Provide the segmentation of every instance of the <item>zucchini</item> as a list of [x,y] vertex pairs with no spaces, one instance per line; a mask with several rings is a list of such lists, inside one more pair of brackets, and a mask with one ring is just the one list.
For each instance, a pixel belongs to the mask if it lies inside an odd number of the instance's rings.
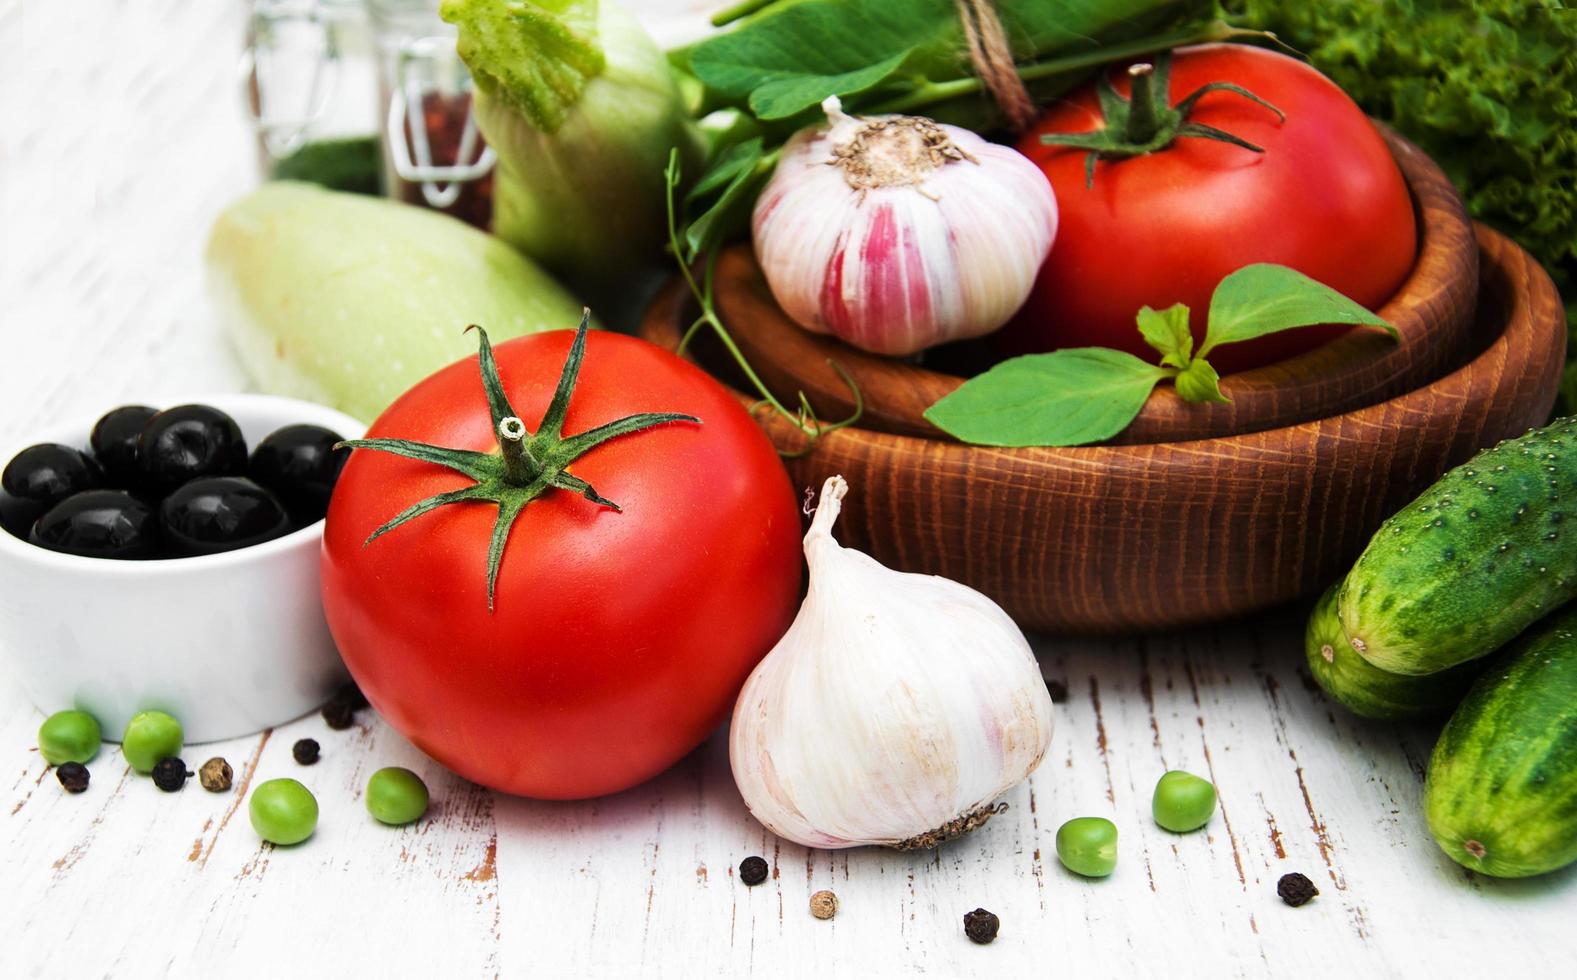
[[1457,705],[1481,670],[1481,663],[1471,662],[1435,674],[1414,676],[1390,673],[1375,667],[1353,650],[1342,631],[1335,612],[1339,582],[1325,591],[1310,617],[1305,638],[1306,657],[1309,670],[1320,687],[1333,699],[1359,717],[1385,720],[1410,720],[1445,714]]
[[1428,825],[1440,848],[1467,868],[1497,877],[1522,877],[1548,872],[1577,861],[1577,605],[1550,618],[1489,667],[1448,722],[1434,750],[1426,780],[1425,800]]
[[1494,652],[1543,616],[1577,596],[1577,550],[1569,539],[1577,533],[1577,518],[1568,524],[1566,511],[1577,505],[1577,418],[1566,418],[1483,452],[1450,472],[1382,525],[1343,582],[1337,601],[1339,621],[1353,648],[1374,666],[1394,674],[1429,675]]

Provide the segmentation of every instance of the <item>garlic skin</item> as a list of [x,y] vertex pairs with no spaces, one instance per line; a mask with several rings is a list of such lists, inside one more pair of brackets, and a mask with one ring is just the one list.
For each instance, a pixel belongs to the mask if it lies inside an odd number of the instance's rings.
[[756,255],[778,304],[790,318],[813,332],[830,333],[859,348],[884,355],[907,355],[940,343],[983,335],[1001,327],[1024,303],[1054,239],[1059,217],[1051,184],[1035,164],[1010,147],[991,143],[967,130],[910,116],[850,117],[833,96],[823,103],[830,125],[803,130],[788,140],[773,176],[757,200],[751,221]]
[[840,848],[874,844],[907,849],[932,846],[976,828],[998,810],[992,801],[1033,773],[1050,745],[1053,705],[1028,642],[1005,612],[977,591],[941,577],[895,572],[859,551],[842,548],[830,534],[848,485],[836,475],[827,481],[804,547],[810,569],[809,591],[790,629],[750,675],[735,705],[730,734],[730,761],[736,783],[753,816],[777,836],[814,848]]

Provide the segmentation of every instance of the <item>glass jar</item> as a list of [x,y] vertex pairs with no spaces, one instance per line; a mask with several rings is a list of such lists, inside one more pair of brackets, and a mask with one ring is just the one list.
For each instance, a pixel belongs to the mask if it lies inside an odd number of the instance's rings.
[[491,224],[493,151],[485,145],[472,113],[472,80],[456,49],[457,29],[439,19],[438,0],[368,0],[378,57],[380,89],[387,120],[383,128],[385,192],[392,198],[441,210],[486,230]]
[[265,178],[309,180],[342,190],[378,194],[382,185],[381,112],[377,65],[366,8],[360,0],[254,0],[241,65],[246,106],[257,134],[261,167]]

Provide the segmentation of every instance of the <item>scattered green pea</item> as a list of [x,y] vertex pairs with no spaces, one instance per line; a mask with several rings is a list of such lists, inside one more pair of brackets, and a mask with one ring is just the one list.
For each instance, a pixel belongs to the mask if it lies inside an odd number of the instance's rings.
[[311,792],[298,780],[287,778],[276,778],[265,782],[255,788],[249,802],[249,815],[253,828],[262,839],[277,845],[293,845],[308,839],[315,831],[319,813],[317,801]]
[[68,762],[85,763],[95,757],[101,745],[101,730],[98,721],[87,713],[79,710],[65,710],[50,715],[42,724],[38,733],[38,747],[45,761],[51,765],[58,766]]
[[1056,832],[1056,846],[1059,859],[1069,870],[1087,877],[1104,877],[1112,874],[1117,862],[1117,827],[1109,820],[1097,817],[1083,817],[1068,820]]
[[161,711],[143,711],[132,716],[127,725],[122,740],[122,753],[133,769],[142,774],[148,774],[163,759],[179,755],[183,746],[183,730],[180,722],[170,715]]
[[381,823],[395,826],[410,823],[422,817],[429,805],[429,792],[421,778],[410,770],[399,767],[388,767],[376,771],[369,779],[366,794],[366,805],[370,814]]
[[1201,828],[1209,822],[1216,808],[1217,798],[1215,787],[1209,781],[1185,771],[1175,770],[1166,772],[1160,777],[1153,795],[1152,808],[1155,822],[1165,829],[1178,833],[1190,832]]

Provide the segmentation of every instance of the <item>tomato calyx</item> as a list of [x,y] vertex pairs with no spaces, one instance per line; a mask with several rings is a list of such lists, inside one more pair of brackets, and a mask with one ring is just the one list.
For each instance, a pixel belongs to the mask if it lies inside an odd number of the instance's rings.
[[473,485],[428,497],[402,510],[370,535],[363,546],[413,519],[448,504],[475,502],[495,503],[499,509],[488,549],[488,611],[494,610],[496,581],[510,530],[527,505],[553,488],[570,491],[599,506],[621,513],[620,506],[568,471],[569,465],[603,442],[671,422],[702,422],[688,414],[665,412],[637,413],[571,436],[563,436],[562,429],[584,356],[590,313],[585,309],[556,389],[536,433],[532,434],[515,412],[504,392],[486,330],[474,324],[466,329],[478,331],[481,376],[500,453],[442,447],[403,439],[380,438],[345,440],[336,447],[375,450],[445,467],[471,478]]
[[1174,106],[1170,104],[1169,86],[1170,52],[1163,52],[1153,64],[1143,63],[1129,67],[1130,98],[1121,97],[1104,73],[1096,86],[1105,125],[1091,132],[1042,134],[1041,143],[1089,149],[1086,159],[1086,187],[1092,187],[1097,160],[1119,160],[1164,150],[1179,138],[1204,138],[1228,143],[1261,154],[1264,148],[1218,128],[1189,120],[1191,113],[1204,95],[1219,91],[1235,93],[1275,113],[1280,123],[1287,117],[1280,109],[1244,88],[1229,82],[1213,82],[1199,87]]

